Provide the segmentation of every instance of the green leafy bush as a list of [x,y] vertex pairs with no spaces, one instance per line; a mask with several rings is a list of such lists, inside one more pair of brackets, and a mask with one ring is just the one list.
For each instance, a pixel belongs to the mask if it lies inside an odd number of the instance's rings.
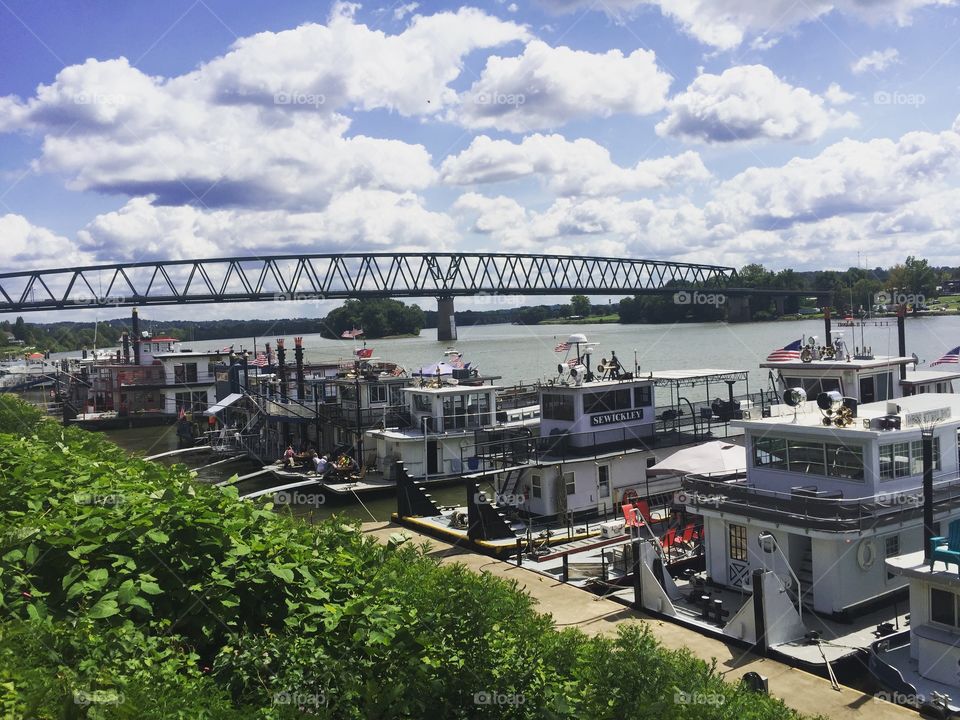
[[590,638],[575,630],[559,632],[513,584],[455,566],[441,566],[416,546],[382,546],[335,518],[313,527],[264,505],[239,501],[235,491],[198,485],[184,466],[167,467],[133,458],[99,436],[54,425],[5,398],[0,404],[0,707],[8,718],[268,718],[307,717],[340,718],[794,718],[780,702],[723,683],[712,668],[684,653],[665,652],[647,633],[633,626],[614,639]]

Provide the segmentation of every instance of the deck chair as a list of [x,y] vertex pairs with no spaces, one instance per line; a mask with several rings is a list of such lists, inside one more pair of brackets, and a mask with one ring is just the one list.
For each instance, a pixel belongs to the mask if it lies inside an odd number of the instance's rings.
[[676,530],[671,528],[664,536],[661,541],[662,548],[668,548],[672,546],[676,540],[677,537]]
[[948,537],[938,536],[930,538],[930,569],[933,570],[934,563],[939,560],[944,562],[948,571],[950,563],[957,564],[958,572],[960,576],[960,520],[954,520],[948,525]]
[[625,520],[625,527],[639,527],[644,523],[637,517],[636,508],[633,503],[627,503],[622,505],[622,510]]

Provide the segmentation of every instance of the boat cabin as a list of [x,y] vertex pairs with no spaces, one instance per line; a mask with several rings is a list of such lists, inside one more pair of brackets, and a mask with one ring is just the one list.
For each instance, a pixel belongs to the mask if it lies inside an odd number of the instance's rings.
[[749,589],[751,573],[772,561],[758,547],[760,533],[771,533],[789,560],[789,566],[772,568],[786,579],[797,578],[804,601],[821,613],[845,614],[879,601],[905,585],[904,578],[888,574],[883,559],[921,548],[922,534],[923,431],[930,431],[933,455],[935,519],[943,526],[957,514],[950,499],[959,490],[957,433],[960,426],[960,397],[952,394],[927,394],[865,404],[843,404],[837,397],[802,403],[796,407],[774,406],[770,417],[734,421],[745,432],[746,476],[732,480],[690,475],[684,479],[686,508],[703,516],[706,533],[706,570],[713,582],[729,587]]

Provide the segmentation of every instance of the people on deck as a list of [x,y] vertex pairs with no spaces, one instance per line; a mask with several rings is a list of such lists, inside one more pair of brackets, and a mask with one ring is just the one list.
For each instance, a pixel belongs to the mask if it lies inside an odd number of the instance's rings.
[[325,475],[328,471],[330,467],[327,456],[326,455],[320,456],[315,455],[313,459],[314,467],[314,471],[319,475]]
[[294,459],[296,455],[292,445],[288,445],[286,450],[283,455],[284,465],[291,468],[294,466]]

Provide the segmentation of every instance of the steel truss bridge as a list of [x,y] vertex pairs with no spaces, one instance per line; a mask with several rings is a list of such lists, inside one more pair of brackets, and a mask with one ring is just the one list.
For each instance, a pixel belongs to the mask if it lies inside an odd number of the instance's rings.
[[633,294],[673,292],[682,287],[718,291],[735,291],[736,271],[731,267],[635,259],[499,253],[357,253],[221,258],[217,259],[158,261],[1,273],[0,278],[0,313],[89,308],[93,306],[138,306],[288,300],[292,301],[382,297],[432,297],[446,299],[462,296],[498,295]]

